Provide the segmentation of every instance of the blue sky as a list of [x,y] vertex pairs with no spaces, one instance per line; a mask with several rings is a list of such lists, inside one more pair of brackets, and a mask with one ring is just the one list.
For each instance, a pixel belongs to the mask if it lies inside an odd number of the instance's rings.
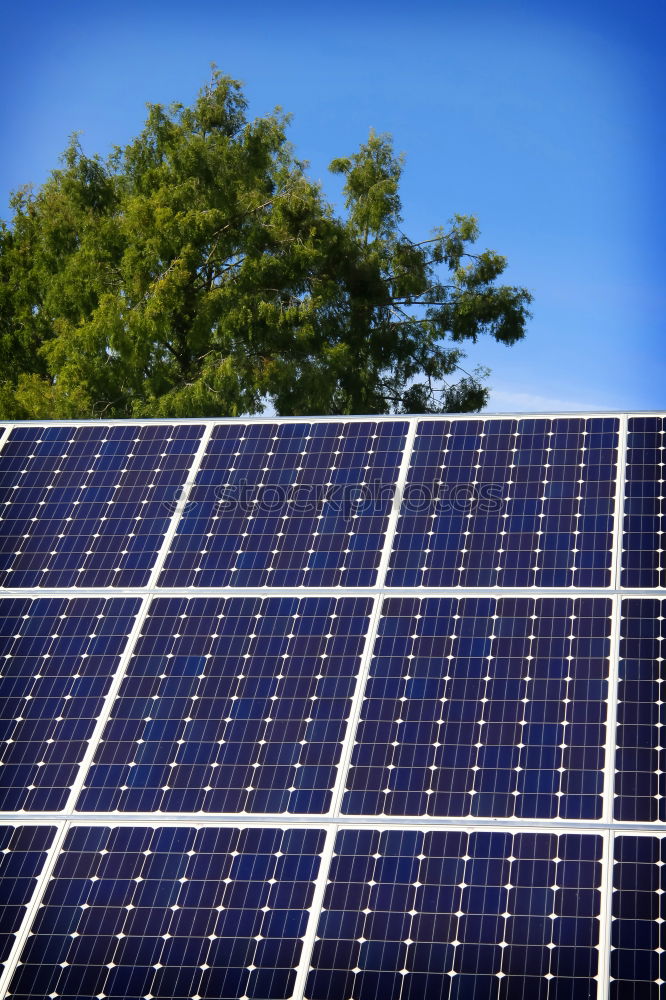
[[403,188],[405,231],[421,240],[456,212],[478,215],[482,242],[509,258],[508,281],[527,286],[536,296],[527,338],[510,349],[484,339],[470,350],[470,362],[491,366],[491,410],[640,409],[666,408],[666,353],[663,349],[664,302],[664,80],[662,43],[666,8],[652,0],[544,4],[498,0],[384,2],[312,4],[140,2],[103,6],[53,0],[22,7],[4,2],[0,23],[6,42],[0,74],[4,94],[10,94],[1,119],[0,214],[7,218],[8,192],[28,182],[40,184],[55,165],[71,131],[80,130],[85,151],[105,153],[130,139],[142,125],[146,102],[190,102],[209,74],[209,63],[244,82],[252,114],[263,114],[278,104],[294,115],[289,137],[333,202],[339,197],[340,185],[325,169],[332,158],[355,151],[371,128],[392,133],[397,149],[407,154]]

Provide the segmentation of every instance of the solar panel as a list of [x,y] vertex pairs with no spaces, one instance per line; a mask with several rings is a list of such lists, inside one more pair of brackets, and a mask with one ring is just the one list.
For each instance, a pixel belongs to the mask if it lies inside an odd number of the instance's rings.
[[666,1000],[661,920],[666,752],[663,737],[664,564],[661,551],[663,415],[349,418],[12,423],[0,440],[0,871],[1,917],[0,995],[38,1000],[365,1000]]
[[0,696],[3,708],[0,723],[0,809],[6,812],[25,810],[58,811],[65,806],[132,627],[140,602],[140,598],[105,598],[21,597],[0,599]]
[[4,968],[32,897],[56,831],[55,826],[28,826],[0,825],[0,974]]
[[339,831],[322,909],[305,997],[309,1000],[392,997],[408,1000],[431,998],[531,997],[548,1000],[555,997],[587,1000],[595,994],[598,967],[601,837],[592,835],[443,830],[362,830]]
[[419,421],[403,504],[396,534],[387,579],[388,586],[467,587],[608,587],[610,582],[618,434],[617,418],[556,418],[552,419]]
[[384,603],[347,781],[344,812],[362,814],[594,819],[601,815],[602,800],[611,601],[601,598],[409,598],[387,599]]
[[323,830],[242,829],[231,827],[140,827],[80,826],[70,830],[6,995],[17,998],[78,997],[260,997],[270,1000],[291,996],[324,838]]
[[375,582],[407,430],[405,421],[344,423],[225,424],[215,427],[160,579],[160,586],[284,587],[369,586]]
[[7,587],[138,587],[146,585],[202,434],[201,425],[130,425],[36,426],[32,423],[14,427],[0,452],[0,585]]
[[235,598],[159,598],[151,605],[77,806],[82,811],[265,813],[320,813],[328,811],[369,624],[371,598]]
[[610,995],[613,1000],[628,998],[635,1000],[659,1000],[664,996],[665,976],[664,919],[666,915],[666,905],[663,901],[665,877],[662,873],[666,855],[666,843],[662,837],[618,835],[615,839],[612,904],[612,928],[610,966],[611,985]]
[[618,685],[616,777],[615,788],[615,818],[620,821],[666,822],[666,747],[662,746],[666,741],[660,730],[664,726],[666,694],[662,687],[665,681],[662,640],[666,637],[662,600],[646,598],[622,601],[619,680]]
[[650,588],[666,586],[666,560],[664,556],[664,518],[666,514],[664,483],[664,452],[666,448],[666,425],[662,416],[634,417],[628,419],[622,573],[622,585],[626,587]]

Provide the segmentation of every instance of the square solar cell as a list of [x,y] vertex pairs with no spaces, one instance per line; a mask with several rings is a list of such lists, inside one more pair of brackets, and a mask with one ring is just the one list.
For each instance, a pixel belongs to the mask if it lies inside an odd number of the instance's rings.
[[604,598],[406,598],[385,598],[347,779],[343,810],[347,814],[595,819],[601,816],[612,601]]
[[598,959],[602,839],[594,835],[486,832],[347,829],[338,833],[305,992],[306,1000],[425,1000],[465,1000],[530,998],[540,1000],[595,1000]]
[[166,598],[153,601],[76,808],[82,811],[273,813],[320,813],[328,811],[369,624],[372,598],[215,598]]
[[0,825],[0,973],[2,972],[15,940],[15,936],[21,926],[27,907],[31,901],[36,885],[57,829],[52,826],[22,826]]
[[404,421],[224,424],[215,427],[159,581],[161,586],[253,587],[258,586],[366,586],[374,584],[406,438],[407,425]]
[[619,821],[666,822],[666,737],[660,732],[666,723],[666,693],[663,686],[666,682],[666,671],[664,667],[664,641],[666,637],[663,601],[656,599],[628,599],[622,601],[622,609],[616,739],[615,818]]
[[387,577],[388,586],[471,587],[606,587],[610,585],[618,432],[617,418],[567,418],[419,421]]
[[624,587],[650,588],[666,586],[666,560],[663,534],[666,529],[666,496],[664,488],[665,476],[666,426],[664,417],[631,417],[628,422],[623,535],[622,571],[621,582]]
[[258,1000],[286,1000],[292,993],[325,835],[321,830],[243,829],[228,827],[81,827],[70,829],[7,994],[14,998],[78,1000],[103,996],[111,1000],[184,998],[250,998]]
[[0,454],[0,586],[62,588],[72,587],[145,586],[204,431],[202,425],[111,425],[93,424],[74,427],[29,425],[14,427]]
[[141,603],[139,598],[20,598],[0,599],[0,764],[0,809],[5,811],[34,810],[56,811],[64,808],[90,739]]
[[666,841],[661,837],[616,835],[614,849],[610,970],[611,979],[610,1000],[663,1000],[666,990],[666,877],[663,873],[666,865]]

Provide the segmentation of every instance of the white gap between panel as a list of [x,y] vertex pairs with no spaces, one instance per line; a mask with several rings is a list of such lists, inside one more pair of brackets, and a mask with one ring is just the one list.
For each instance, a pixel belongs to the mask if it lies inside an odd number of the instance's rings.
[[248,814],[156,813],[82,813],[22,814],[1,814],[0,825],[58,825],[66,821],[70,826],[147,827],[161,828],[180,827],[207,828],[214,827],[295,829],[299,828],[353,830],[370,829],[384,831],[397,829],[427,831],[458,830],[472,832],[481,828],[513,833],[568,833],[601,835],[608,830],[618,835],[666,837],[663,823],[659,829],[625,823],[609,824],[592,820],[515,819],[463,818],[360,816],[356,815],[334,818],[323,815],[301,814],[259,814],[252,816]]
[[312,955],[316,939],[318,926],[337,834],[337,826],[332,826],[326,830],[326,838],[323,851],[320,856],[320,865],[312,900],[309,910],[308,922],[305,934],[302,939],[302,950],[291,1000],[303,1000],[305,990],[310,969]]
[[355,742],[355,737],[365,692],[368,675],[373,654],[378,624],[383,603],[381,597],[375,597],[368,625],[368,630],[359,668],[356,686],[352,698],[334,787],[328,816],[339,816],[342,800],[346,787],[346,780]]
[[[70,826],[69,822],[57,822],[53,843],[47,853],[41,872],[36,881],[32,896],[16,935],[15,940],[5,965],[5,969],[0,979],[0,997],[5,997],[12,978],[45,890],[59,855],[62,844]],[[25,817],[19,825],[43,825],[35,822],[26,823]]]
[[613,610],[610,634],[610,647],[608,661],[608,686],[606,732],[603,786],[603,808],[602,817],[605,822],[612,823],[614,818],[614,808],[616,763],[617,717],[619,680],[620,639],[623,599],[616,594],[613,598]]
[[413,446],[418,425],[418,420],[411,420],[408,425],[403,454],[396,481],[391,509],[385,532],[382,553],[377,571],[376,584],[379,589],[384,587],[397,526],[402,504],[413,451]]
[[82,812],[0,813],[0,824],[51,824],[69,821],[80,825],[135,826],[145,825],[159,827],[184,826],[207,827],[216,826],[261,827],[294,827],[327,828],[334,825],[340,829],[449,829],[503,829],[518,832],[531,831],[537,823],[539,829],[552,832],[599,833],[608,830],[627,835],[654,836],[666,836],[664,823],[605,822],[601,820],[552,819],[537,820],[530,818],[455,817],[360,815],[356,814],[333,816],[328,814],[206,813],[167,813],[159,811],[139,813],[105,812]]
[[598,969],[597,981],[598,985],[597,1000],[608,1000],[610,993],[610,956],[613,870],[614,836],[613,831],[606,831],[603,836],[602,871],[599,918]]
[[[126,644],[104,700],[93,731],[90,738],[85,752],[79,764],[75,780],[70,787],[70,794],[63,810],[66,813],[74,813],[77,798],[83,787],[87,773],[94,759],[103,732],[112,710],[113,705],[125,675],[127,667],[133,653],[135,643],[140,634],[150,603],[150,598],[146,596],[137,611],[134,623],[127,638]],[[115,596],[107,592],[107,597]]]
[[7,425],[3,426],[0,426],[0,452],[1,452],[8,440],[10,435],[11,427]]
[[236,587],[232,586],[216,587],[111,587],[107,588],[81,587],[52,588],[42,587],[20,588],[0,587],[0,597],[60,597],[64,596],[99,597],[122,596],[130,597],[157,596],[180,597],[266,597],[275,596],[358,597],[379,595],[398,597],[477,597],[481,598],[556,597],[578,598],[585,597],[607,597],[615,594],[640,598],[651,598],[664,595],[666,588],[586,588],[572,587],[548,588],[535,586],[510,588],[498,586],[494,588],[456,587],[316,587],[306,584],[293,587]]
[[172,513],[169,525],[166,531],[160,548],[158,552],[146,586],[148,588],[156,588],[158,579],[170,550],[172,541],[175,535],[183,513],[186,508],[190,493],[195,483],[198,472],[213,430],[215,425],[211,423],[206,425],[197,449],[193,457],[186,480],[181,489],[181,494]]
[[614,526],[611,571],[611,585],[616,591],[621,588],[622,553],[623,545],[624,506],[626,482],[628,424],[628,415],[622,415],[619,419],[617,454],[616,485],[613,528]]

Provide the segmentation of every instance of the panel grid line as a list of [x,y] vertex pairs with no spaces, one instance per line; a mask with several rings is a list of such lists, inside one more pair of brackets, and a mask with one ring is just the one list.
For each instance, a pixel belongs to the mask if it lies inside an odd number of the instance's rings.
[[622,597],[616,594],[613,598],[613,614],[610,635],[610,647],[608,663],[608,687],[604,778],[603,819],[610,824],[614,819],[617,725],[619,679],[620,637],[623,603]]
[[405,487],[413,453],[413,448],[418,426],[418,419],[409,421],[403,456],[397,478],[391,511],[385,533],[384,542],[381,559],[377,570],[376,585],[379,589],[384,589],[391,555],[401,509],[404,499]]
[[614,833],[611,829],[603,833],[602,874],[599,919],[599,970],[597,979],[598,985],[598,993],[597,1000],[608,1000],[610,989],[610,963],[612,916],[613,859],[614,851]]
[[375,644],[378,626],[382,605],[382,598],[378,597],[374,599],[374,604],[370,619],[367,636],[348,719],[344,746],[340,759],[329,814],[337,819],[340,818],[340,811],[342,799],[345,791],[347,776],[353,750],[354,742]]
[[622,588],[621,578],[622,566],[624,507],[627,460],[628,416],[624,414],[619,419],[617,450],[616,490],[614,512],[614,530],[611,583],[612,587],[617,590]]
[[46,595],[56,597],[159,597],[216,597],[225,596],[254,597],[283,596],[297,597],[311,594],[320,597],[338,597],[342,596],[363,597],[385,596],[390,597],[479,597],[483,598],[516,597],[566,597],[570,598],[623,596],[633,598],[646,598],[665,597],[663,590],[640,588],[520,587],[477,588],[473,587],[396,587],[387,588],[369,587],[311,587],[306,585],[293,587],[158,587],[154,588],[132,587],[105,588],[0,588],[0,597],[42,597]]
[[338,830],[338,826],[334,824],[326,830],[326,838],[323,851],[320,856],[321,860],[315,888],[310,908],[307,928],[302,940],[302,946],[301,957],[292,995],[292,1000],[303,1000],[304,993],[310,968],[310,964],[317,934],[318,926],[332,858]]
[[[13,812],[1,813],[0,822],[21,825],[37,823],[50,824],[68,821],[90,825],[119,825],[128,826],[144,824],[163,826],[179,825],[198,826],[209,825],[280,826],[289,825],[321,828],[333,825],[355,828],[421,828],[430,824],[433,829],[457,829],[471,825],[475,828],[505,828],[515,831],[535,829],[534,817],[503,817],[499,819],[491,817],[447,817],[367,815],[354,814],[333,816],[322,814],[300,813],[264,813],[250,814],[211,812],[152,813],[148,812],[82,812],[33,812],[29,814]],[[541,821],[548,830],[591,832],[609,830],[626,835],[657,836],[664,827],[664,823],[555,818]]]

